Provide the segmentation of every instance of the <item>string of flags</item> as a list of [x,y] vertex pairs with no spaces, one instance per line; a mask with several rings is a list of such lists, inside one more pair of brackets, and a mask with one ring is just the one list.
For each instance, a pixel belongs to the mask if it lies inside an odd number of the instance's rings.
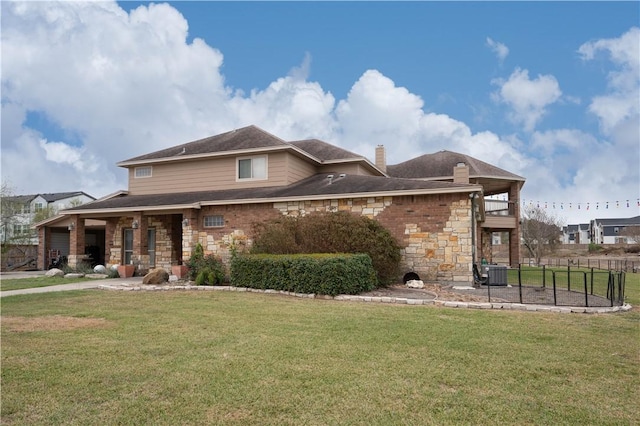
[[585,202],[566,202],[546,201],[530,200],[522,199],[522,207],[531,206],[535,206],[539,208],[565,210],[565,209],[590,210],[606,210],[614,208],[618,209],[621,208],[629,208],[636,207],[640,208],[640,198],[634,202],[628,199],[624,200]]

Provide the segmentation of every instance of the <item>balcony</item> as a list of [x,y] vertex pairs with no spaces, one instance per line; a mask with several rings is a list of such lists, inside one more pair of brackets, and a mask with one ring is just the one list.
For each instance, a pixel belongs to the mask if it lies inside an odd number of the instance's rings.
[[483,222],[481,222],[481,227],[485,228],[500,229],[512,229],[516,228],[517,222],[517,218],[515,214],[516,208],[515,202],[501,200],[485,199],[484,206],[485,213]]

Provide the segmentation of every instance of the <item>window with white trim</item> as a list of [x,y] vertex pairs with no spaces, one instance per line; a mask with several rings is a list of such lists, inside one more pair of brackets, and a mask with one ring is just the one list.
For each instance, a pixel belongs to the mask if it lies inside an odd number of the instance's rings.
[[256,157],[239,158],[237,162],[237,176],[238,180],[250,180],[267,179],[267,156],[260,156]]
[[143,166],[141,167],[135,167],[134,172],[134,177],[136,178],[140,178],[151,177],[152,175],[152,166]]
[[207,215],[209,216],[204,216],[204,227],[224,227],[224,217],[221,215]]
[[43,204],[41,203],[35,203],[35,212],[38,212],[42,210],[43,208]]

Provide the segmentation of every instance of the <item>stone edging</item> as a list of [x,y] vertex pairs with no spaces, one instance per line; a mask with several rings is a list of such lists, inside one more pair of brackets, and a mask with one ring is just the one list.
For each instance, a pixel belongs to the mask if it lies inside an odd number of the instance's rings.
[[395,297],[384,297],[349,295],[341,295],[333,296],[299,293],[284,291],[255,289],[243,287],[223,286],[168,285],[130,285],[122,284],[110,285],[102,284],[97,287],[103,290],[134,291],[164,291],[179,290],[248,292],[270,294],[277,294],[302,298],[319,299],[343,301],[414,305],[431,305],[455,308],[478,309],[497,309],[533,312],[578,313],[602,313],[625,312],[630,310],[632,306],[628,304],[610,307],[579,307],[508,303],[468,302],[439,300],[435,298],[431,299],[418,299]]

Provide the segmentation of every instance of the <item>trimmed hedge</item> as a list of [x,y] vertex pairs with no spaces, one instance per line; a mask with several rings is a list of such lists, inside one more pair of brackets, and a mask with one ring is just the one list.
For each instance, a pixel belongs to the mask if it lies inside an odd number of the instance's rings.
[[376,274],[369,256],[365,254],[273,255],[260,254],[235,256],[231,262],[231,284],[238,287],[279,290],[307,294],[314,293],[334,296],[340,294],[356,294],[374,289],[377,283]]

